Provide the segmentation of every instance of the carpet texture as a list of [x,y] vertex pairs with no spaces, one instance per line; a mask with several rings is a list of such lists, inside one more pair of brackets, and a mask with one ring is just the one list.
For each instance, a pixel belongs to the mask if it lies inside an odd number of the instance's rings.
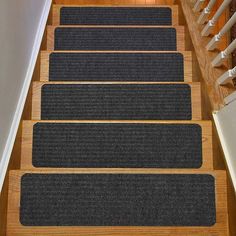
[[202,174],[198,175],[184,174],[147,174],[145,175],[137,174],[32,174],[27,174],[22,177],[21,184],[20,215],[20,222],[26,226],[210,226],[214,224],[216,220],[215,199],[215,188],[213,176]]
[[91,168],[104,168],[108,167],[113,168],[200,168],[202,163],[201,126],[194,124],[101,124],[58,123],[38,123],[34,125],[33,134],[33,166],[38,167]]
[[134,119],[139,120],[189,120],[192,118],[191,103],[191,89],[189,85],[185,84],[151,84],[147,85],[139,84],[121,84],[92,84],[46,84],[42,86],[41,97],[41,119],[46,120],[75,120],[79,119],[90,120],[107,120],[111,119],[122,120],[130,120]]
[[154,50],[165,51],[177,51],[176,34],[176,28],[107,28],[91,28],[69,27],[58,27],[55,29],[54,44],[55,50],[139,50],[150,51]]
[[182,53],[51,53],[49,61],[49,80],[52,81],[141,81],[180,82],[184,82],[184,61]]
[[165,7],[62,7],[60,11],[60,24],[63,25],[124,25],[172,25],[172,13],[171,8]]

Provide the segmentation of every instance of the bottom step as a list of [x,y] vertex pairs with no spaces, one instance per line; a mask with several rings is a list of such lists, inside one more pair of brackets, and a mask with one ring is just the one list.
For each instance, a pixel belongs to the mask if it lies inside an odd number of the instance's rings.
[[12,171],[10,179],[8,222],[8,235],[30,235],[30,233],[40,233],[40,235],[62,234],[71,235],[85,235],[89,233],[93,235],[130,234],[140,235],[154,233],[158,235],[167,235],[171,232],[177,235],[205,235],[227,235],[227,218],[225,178],[225,173],[220,171],[212,172],[179,171],[171,174],[165,171],[154,171],[148,174],[144,172],[137,173],[133,172],[113,173],[106,172],[89,173],[74,171],[67,172],[47,171],[36,172]]

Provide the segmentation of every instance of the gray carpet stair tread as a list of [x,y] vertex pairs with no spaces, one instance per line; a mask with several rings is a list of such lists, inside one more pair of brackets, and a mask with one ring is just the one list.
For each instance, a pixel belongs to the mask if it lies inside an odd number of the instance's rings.
[[152,50],[161,51],[177,51],[176,32],[176,28],[117,28],[119,27],[111,28],[97,28],[63,27],[58,27],[55,29],[54,44],[54,49],[57,50],[125,50],[154,51]]
[[32,160],[34,167],[71,168],[166,168],[199,168],[202,164],[202,142],[201,127],[196,124],[121,124],[99,123],[94,124],[74,123],[36,123],[33,129],[33,149]]
[[63,25],[172,25],[172,12],[171,8],[167,7],[62,7],[60,10],[60,24]]
[[187,84],[125,84],[55,84],[46,84],[42,86],[41,99],[41,120],[108,120],[110,119],[117,120],[191,120],[192,116],[191,99],[191,87]]
[[206,174],[122,174],[25,174],[21,180],[20,219],[21,224],[28,226],[212,226],[216,221],[215,196],[215,190],[214,177]]
[[184,81],[184,61],[182,53],[51,53],[49,61],[49,80],[52,81],[139,81],[182,82]]

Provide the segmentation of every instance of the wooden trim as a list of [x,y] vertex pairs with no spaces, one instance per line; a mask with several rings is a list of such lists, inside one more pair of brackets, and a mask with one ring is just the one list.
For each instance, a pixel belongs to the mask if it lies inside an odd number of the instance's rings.
[[[32,153],[33,131],[33,125],[39,122],[42,123],[50,122],[51,123],[126,123],[130,123],[130,124],[134,123],[157,124],[197,124],[201,126],[202,130],[202,159],[203,163],[200,169],[208,170],[212,170],[213,166],[212,139],[212,123],[209,121],[56,121],[24,121],[23,125],[22,144],[22,149],[21,156],[23,157],[21,160],[21,169],[29,169],[36,170],[40,168],[35,168],[32,164]],[[109,169],[112,170],[112,168],[100,168],[96,169],[92,169],[96,171],[100,169],[107,170]],[[154,169],[146,168],[147,171],[151,171]],[[120,170],[124,170],[129,168],[120,168]],[[141,169],[135,169],[138,170],[143,170]],[[113,168],[116,170],[118,168]],[[170,172],[173,170],[171,168]]]
[[19,216],[20,196],[21,192],[20,185],[21,177],[26,173],[78,173],[76,174],[85,173],[126,173],[159,174],[169,174],[169,172],[165,170],[141,171],[132,170],[124,171],[103,171],[105,170],[93,171],[86,170],[80,171],[63,171],[56,169],[55,170],[45,171],[11,171],[10,174],[9,200],[8,207],[7,235],[21,235],[28,236],[34,234],[47,235],[89,235],[109,236],[114,235],[118,236],[121,235],[138,235],[136,236],[152,235],[161,236],[166,235],[187,236],[218,235],[227,236],[228,234],[227,198],[226,177],[225,171],[215,171],[211,172],[201,171],[200,170],[196,171],[183,170],[179,171],[171,171],[172,174],[210,174],[215,177],[216,205],[216,224],[209,227],[124,227],[75,227],[37,227],[23,226],[19,221]]
[[[133,4],[137,5],[140,4],[144,5],[146,4],[169,5],[173,5],[175,1],[176,0],[90,0],[89,3],[95,5],[93,4],[100,5],[108,4],[113,5],[128,5]],[[56,4],[62,4],[79,5],[87,5],[89,1],[85,0],[54,0],[53,2]]]
[[[165,83],[151,82],[147,83],[141,82],[138,83],[134,82],[89,82],[41,82],[35,82],[33,85],[33,96],[32,115],[32,119],[35,120],[40,120],[41,118],[41,87],[45,84],[187,84],[185,83]],[[191,92],[192,116],[192,120],[201,120],[202,116],[201,109],[201,98],[200,87],[200,83],[196,82],[192,82],[194,83],[187,83],[191,88]]]
[[[154,5],[149,5],[145,4],[147,5],[121,5],[117,6],[113,5],[100,5],[99,7],[148,7],[155,7],[159,8],[166,7],[171,8],[172,12],[172,24],[173,26],[178,25],[178,5],[160,5],[162,6]],[[53,5],[53,12],[52,25],[60,25],[60,9],[63,7],[69,7],[72,5]],[[91,5],[87,4],[89,5],[75,5],[72,7],[98,7],[97,5]]]
[[[41,51],[41,58],[40,77],[40,81],[48,81],[49,79],[49,57],[51,53],[63,52],[64,53],[176,53],[176,52],[154,51],[148,52],[150,51],[123,51],[125,52],[119,51],[73,51]],[[185,82],[192,82],[192,77],[193,72],[192,67],[192,52],[188,51],[183,51],[185,52],[177,52],[183,54],[184,60],[184,78]]]
[[[177,26],[173,27],[165,26],[159,27],[161,26],[116,26],[118,25],[114,26],[108,25],[110,26],[102,25],[104,26],[91,25],[77,26],[73,26],[67,25],[69,26],[60,26],[60,28],[66,27],[65,28],[71,27],[74,28],[175,28],[177,33],[177,40],[176,38],[177,44],[177,51],[185,51],[185,30],[184,26]],[[54,32],[57,27],[55,26],[47,26],[47,50],[54,50]]]

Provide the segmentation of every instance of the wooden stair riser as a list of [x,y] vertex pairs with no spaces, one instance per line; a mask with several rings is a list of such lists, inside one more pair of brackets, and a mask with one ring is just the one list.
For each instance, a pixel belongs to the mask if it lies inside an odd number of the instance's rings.
[[[130,4],[137,5],[143,5],[143,6],[151,4],[156,5],[174,5],[176,1],[172,0],[90,0],[89,3],[89,4],[96,5],[112,5],[116,6],[125,5],[132,5]],[[88,1],[86,0],[55,0],[54,4],[59,4],[76,5],[88,5]]]

